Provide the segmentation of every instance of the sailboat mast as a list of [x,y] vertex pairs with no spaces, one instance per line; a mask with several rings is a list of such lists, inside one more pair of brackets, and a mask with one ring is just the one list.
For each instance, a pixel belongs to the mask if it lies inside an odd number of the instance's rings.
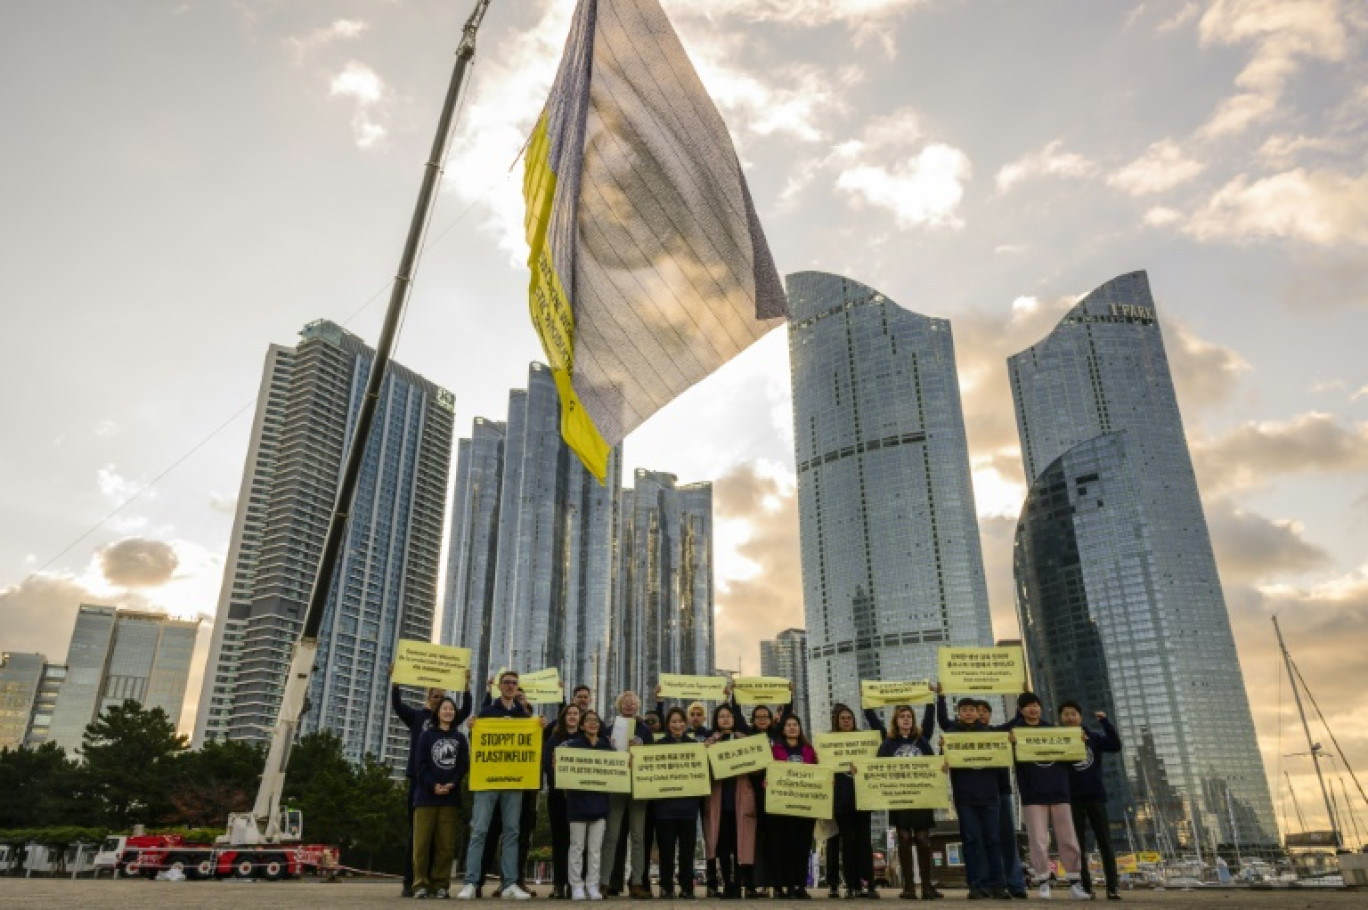
[[1285,661],[1292,690],[1323,797],[1336,848],[1343,843],[1334,809],[1320,764],[1320,745],[1313,742],[1304,710],[1299,688],[1296,681],[1297,677],[1290,655],[1286,647],[1276,616],[1272,616],[1272,620],[1279,645]]

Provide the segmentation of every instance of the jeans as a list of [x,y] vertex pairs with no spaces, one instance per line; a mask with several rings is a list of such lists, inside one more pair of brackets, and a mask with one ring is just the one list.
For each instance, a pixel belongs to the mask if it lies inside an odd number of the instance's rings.
[[474,793],[471,836],[467,852],[465,883],[479,886],[482,875],[482,863],[486,839],[494,814],[498,810],[502,826],[501,889],[516,883],[518,876],[518,848],[520,816],[522,809],[523,792],[518,790],[502,791],[479,791]]
[[963,842],[966,875],[971,889],[986,892],[1005,887],[999,838],[999,804],[975,805],[955,803]]
[[1072,802],[1071,807],[1076,836],[1083,855],[1081,866],[1081,883],[1086,890],[1092,892],[1092,881],[1086,851],[1086,828],[1091,826],[1102,862],[1108,891],[1115,891],[1120,887],[1115,853],[1111,840],[1107,802],[1098,800]]
[[592,890],[597,888],[601,872],[602,846],[607,823],[605,819],[598,819],[591,821],[581,821],[569,822],[570,853],[568,861],[568,874],[569,884],[573,887],[582,887],[588,881]]
[[1008,890],[1015,894],[1024,894],[1026,890],[1025,876],[1016,833],[1016,827],[1010,794],[1002,794],[999,805],[1000,830],[999,839],[1004,875]]

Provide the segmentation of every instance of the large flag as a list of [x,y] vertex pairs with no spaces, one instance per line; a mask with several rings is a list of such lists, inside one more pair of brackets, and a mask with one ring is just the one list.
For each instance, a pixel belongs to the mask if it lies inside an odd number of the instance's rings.
[[559,72],[527,150],[524,187],[529,258],[531,316],[554,374],[562,404],[562,437],[601,481],[610,448],[664,405],[749,346],[788,315],[784,292],[726,128],[657,0],[579,0]]

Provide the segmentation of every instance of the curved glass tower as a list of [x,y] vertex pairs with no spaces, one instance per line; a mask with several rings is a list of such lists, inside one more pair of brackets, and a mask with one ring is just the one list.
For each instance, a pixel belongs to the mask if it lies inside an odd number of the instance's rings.
[[1166,851],[1202,849],[1277,843],[1276,825],[1247,697],[1156,314],[1144,271],[1120,276],[1083,298],[1044,340],[1007,361],[1030,490],[1016,531],[1015,566],[1018,608],[1033,678],[1050,708],[1070,697],[1113,716],[1126,746],[1110,783],[1112,820],[1138,849]]
[[834,701],[858,707],[860,679],[908,680],[934,678],[941,644],[992,645],[992,631],[951,331],[948,321],[910,313],[874,289],[837,275],[806,271],[788,276],[790,346],[808,659],[808,701],[813,729],[824,730]]

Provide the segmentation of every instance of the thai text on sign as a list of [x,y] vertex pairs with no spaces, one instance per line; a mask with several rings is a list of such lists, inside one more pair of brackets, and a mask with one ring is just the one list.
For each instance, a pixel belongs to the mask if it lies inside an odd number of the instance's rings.
[[946,733],[942,735],[942,749],[946,761],[952,769],[971,769],[993,767],[1009,767],[1014,764],[1013,749],[1007,733],[984,732]]
[[944,758],[940,756],[921,757],[896,757],[867,759],[857,762],[854,778],[857,809],[862,811],[948,808],[950,801],[947,776],[944,771]]
[[538,718],[478,718],[472,721],[470,787],[471,791],[540,789],[542,735],[541,725]]
[[676,745],[656,746],[639,745],[631,747],[632,765],[632,794],[634,799],[651,799],[681,797],[704,796],[711,792],[706,748],[701,742]]
[[832,732],[815,734],[813,744],[818,756],[819,764],[831,767],[838,771],[847,771],[852,759],[875,757],[881,742],[881,735],[876,731],[853,731],[851,732]]
[[907,704],[928,704],[934,697],[928,681],[879,681],[861,680],[861,703],[863,708],[876,708]]
[[833,769],[829,766],[777,761],[769,765],[767,772],[765,804],[766,812],[771,814],[795,816],[817,819],[831,819],[833,812]]
[[760,734],[724,741],[719,741],[707,747],[708,755],[714,779],[724,779],[761,770],[769,766],[773,759],[772,748],[767,736]]
[[723,677],[674,674],[661,674],[658,681],[660,688],[660,697],[687,700],[701,700],[720,701],[724,699],[727,680]]
[[469,681],[470,649],[411,640],[401,639],[398,643],[391,680],[394,684],[419,686],[427,688],[440,688],[450,691],[466,691]]
[[628,753],[597,749],[566,747],[558,747],[555,751],[555,781],[557,789],[629,794],[633,788]]
[[1030,726],[1014,727],[1016,759],[1020,762],[1047,762],[1058,761],[1077,762],[1085,760],[1087,756],[1082,729],[1078,727]]
[[939,681],[945,693],[962,694],[1017,694],[1023,690],[1025,675],[1023,651],[1017,646],[982,648],[939,647]]
[[732,680],[733,699],[739,704],[753,705],[758,704],[789,704],[792,697],[790,681],[779,677],[737,677]]

